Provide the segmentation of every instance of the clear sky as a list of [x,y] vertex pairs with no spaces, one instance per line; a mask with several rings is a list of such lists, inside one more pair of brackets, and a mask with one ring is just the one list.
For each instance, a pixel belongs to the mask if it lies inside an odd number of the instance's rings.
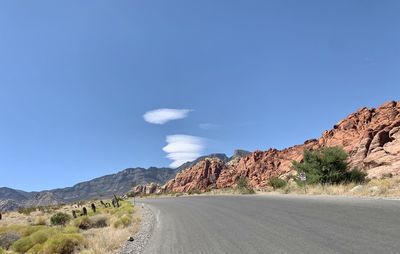
[[324,130],[329,129],[338,121],[362,106],[375,107],[388,100],[400,100],[400,1],[349,1],[319,1],[213,0],[191,1],[186,0],[72,1],[0,1],[0,185],[27,190],[38,190],[69,186],[81,181],[116,172],[128,167],[175,166],[184,160],[202,154],[221,152],[231,155],[235,148],[250,150],[287,147],[321,135]]

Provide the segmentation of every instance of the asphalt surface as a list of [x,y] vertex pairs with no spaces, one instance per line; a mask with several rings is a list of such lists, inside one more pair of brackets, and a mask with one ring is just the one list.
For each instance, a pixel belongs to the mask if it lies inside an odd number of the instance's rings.
[[143,253],[148,254],[162,253],[167,254],[172,253],[215,254],[224,253],[228,254],[277,253],[304,253],[308,254],[317,253],[372,253],[376,254],[391,253],[400,253],[400,201],[351,198],[295,196],[203,196],[139,200],[154,212],[156,219],[153,233]]

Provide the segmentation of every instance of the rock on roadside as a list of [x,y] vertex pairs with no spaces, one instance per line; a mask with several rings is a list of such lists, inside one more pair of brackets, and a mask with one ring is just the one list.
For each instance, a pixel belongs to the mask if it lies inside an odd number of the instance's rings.
[[138,254],[142,253],[147,243],[150,238],[153,231],[155,221],[155,217],[152,211],[146,206],[142,206],[141,212],[142,214],[142,218],[140,227],[139,232],[132,236],[134,240],[132,241],[127,241],[127,242],[124,247],[123,247],[116,253],[121,254]]

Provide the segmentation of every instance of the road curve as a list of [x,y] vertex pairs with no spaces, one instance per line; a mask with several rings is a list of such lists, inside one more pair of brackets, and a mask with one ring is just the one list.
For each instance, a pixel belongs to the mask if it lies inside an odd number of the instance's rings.
[[140,201],[152,209],[156,217],[156,223],[154,231],[144,251],[145,254],[161,253],[166,254],[188,253],[199,254],[213,254],[294,253],[303,253],[307,254],[318,253],[371,253],[375,254],[394,253],[400,253],[400,201],[329,197],[259,196],[202,196],[158,199],[148,199]]

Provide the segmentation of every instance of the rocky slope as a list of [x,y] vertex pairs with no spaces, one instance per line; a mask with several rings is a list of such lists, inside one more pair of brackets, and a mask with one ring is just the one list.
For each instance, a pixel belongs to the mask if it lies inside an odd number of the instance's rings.
[[204,190],[211,187],[220,188],[231,187],[235,185],[236,179],[240,176],[247,176],[251,186],[258,189],[266,188],[269,180],[272,176],[287,177],[295,173],[291,166],[293,160],[300,161],[304,150],[330,146],[341,146],[348,152],[350,165],[365,170],[370,178],[379,177],[385,174],[400,175],[400,102],[391,101],[386,103],[375,109],[362,108],[336,124],[331,130],[325,131],[319,139],[308,140],[303,144],[294,146],[283,150],[271,149],[264,151],[256,151],[236,160],[232,160],[227,163],[216,158],[201,161],[178,174],[164,186],[165,191],[188,191],[196,189]]

